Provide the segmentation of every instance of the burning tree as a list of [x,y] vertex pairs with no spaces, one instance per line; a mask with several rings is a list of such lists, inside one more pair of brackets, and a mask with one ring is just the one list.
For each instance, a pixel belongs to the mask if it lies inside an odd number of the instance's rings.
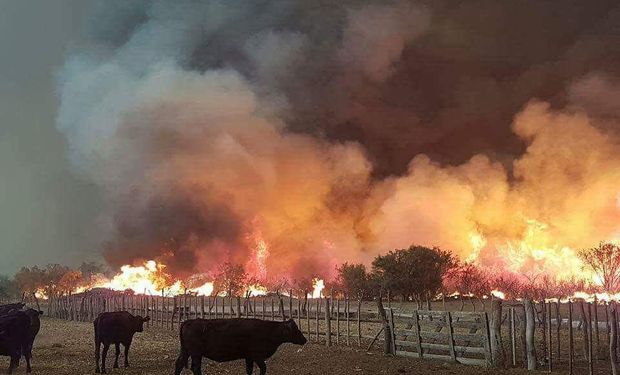
[[[448,293],[457,293],[461,295],[461,311],[463,308],[464,301],[462,297],[465,296],[479,298],[484,309],[484,304],[483,297],[490,295],[492,288],[487,274],[479,267],[471,263],[465,263],[451,268],[445,275],[443,282],[444,290]],[[470,299],[471,304],[475,311],[474,301]]]
[[247,275],[242,265],[225,262],[219,269],[215,276],[214,285],[214,295],[217,295],[219,292],[224,291],[230,296],[240,296],[243,292],[247,283]]
[[578,253],[585,265],[594,271],[600,279],[603,289],[607,292],[613,292],[618,291],[620,284],[620,247],[614,244],[601,242],[597,247],[583,250]]

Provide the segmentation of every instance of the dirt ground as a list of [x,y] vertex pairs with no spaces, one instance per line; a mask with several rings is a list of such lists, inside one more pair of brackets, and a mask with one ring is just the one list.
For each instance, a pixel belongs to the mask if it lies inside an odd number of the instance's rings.
[[[387,357],[376,351],[370,352],[354,347],[341,346],[329,348],[317,344],[309,343],[303,347],[285,344],[279,350],[267,363],[267,374],[334,375],[357,374],[457,374],[461,375],[478,374],[526,374],[524,370],[509,370],[505,371],[487,370],[476,367],[444,363],[437,361]],[[33,355],[33,374],[94,374],[93,328],[91,323],[74,322],[48,318],[42,320],[42,328],[35,344]],[[130,353],[130,369],[112,369],[113,356],[108,358],[108,373],[113,374],[172,374],[174,362],[178,351],[178,340],[175,333],[154,328],[141,333],[136,334]],[[245,374],[244,363],[240,361],[219,364],[208,360],[203,366],[204,374]],[[8,357],[0,357],[0,366],[2,371],[8,367]],[[24,361],[15,373],[20,374],[25,373]],[[190,374],[190,370],[184,370],[184,374]],[[258,374],[258,369],[253,373]]]

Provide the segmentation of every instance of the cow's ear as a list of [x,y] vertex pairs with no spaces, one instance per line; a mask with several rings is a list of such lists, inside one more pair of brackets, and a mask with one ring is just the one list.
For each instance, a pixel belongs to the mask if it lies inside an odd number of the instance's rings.
[[149,316],[145,316],[147,317],[143,318],[143,322],[147,322],[150,321],[150,317]]

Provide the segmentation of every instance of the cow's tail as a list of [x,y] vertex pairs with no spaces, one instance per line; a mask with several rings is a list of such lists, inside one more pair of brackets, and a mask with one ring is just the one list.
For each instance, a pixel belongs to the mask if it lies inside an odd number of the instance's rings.
[[179,358],[178,356],[175,367],[175,375],[179,375],[183,368],[189,368],[189,354],[187,349],[184,344],[183,335],[183,330],[185,323],[184,321],[181,325],[179,330],[180,350]]

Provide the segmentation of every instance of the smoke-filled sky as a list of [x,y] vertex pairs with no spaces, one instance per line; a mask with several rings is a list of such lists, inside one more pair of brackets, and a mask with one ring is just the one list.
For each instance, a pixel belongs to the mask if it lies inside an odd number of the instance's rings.
[[[617,201],[620,160],[618,152],[620,8],[614,1],[335,1],[225,1],[98,1],[55,4],[35,18],[25,5],[2,4],[13,11],[2,24],[1,50],[11,58],[0,62],[2,120],[0,193],[3,252],[10,254],[4,272],[22,263],[46,263],[52,258],[78,260],[100,254],[113,265],[153,258],[165,261],[179,275],[207,271],[224,258],[269,273],[325,272],[341,261],[367,262],[378,253],[415,243],[451,249],[462,256],[493,264],[510,263],[518,270],[535,264],[552,272],[573,266],[571,250],[613,238],[619,233]],[[532,251],[543,247],[567,259],[551,261]],[[260,240],[265,241],[269,254],[256,264]]]

